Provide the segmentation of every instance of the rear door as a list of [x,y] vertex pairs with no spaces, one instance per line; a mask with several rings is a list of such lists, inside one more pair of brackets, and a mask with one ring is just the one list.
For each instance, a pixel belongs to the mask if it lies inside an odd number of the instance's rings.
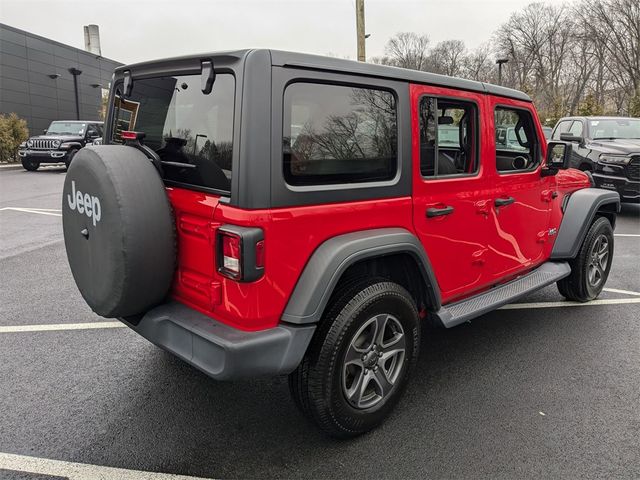
[[[492,197],[489,218],[488,246],[489,252],[488,270],[492,283],[499,283],[509,277],[529,269],[543,262],[544,245],[549,241],[549,226],[551,206],[556,197],[554,176],[541,176],[543,154],[546,150],[544,137],[535,120],[535,112],[531,104],[493,97],[488,97],[493,125],[493,153],[496,159],[494,183],[497,189],[496,194]],[[506,129],[509,133],[504,142],[498,132]]]
[[221,197],[228,203],[231,193],[235,99],[235,77],[228,72],[218,72],[211,93],[202,92],[200,74],[173,75],[169,73],[158,73],[153,77],[136,79],[129,96],[123,96],[121,82],[116,82],[109,143],[122,143],[122,132],[134,130],[145,134],[144,145],[154,151],[162,162],[162,175],[173,210],[176,225],[177,257],[176,275],[173,285],[173,297],[192,307],[209,314],[221,303],[221,277],[216,271],[215,251],[216,230],[221,225],[213,219]]
[[485,99],[482,94],[418,85],[411,85],[412,118],[414,227],[427,252],[436,275],[444,303],[469,294],[486,284],[485,274],[487,253],[488,212],[491,192],[485,176],[485,167],[481,147],[488,140],[482,137],[481,121]]

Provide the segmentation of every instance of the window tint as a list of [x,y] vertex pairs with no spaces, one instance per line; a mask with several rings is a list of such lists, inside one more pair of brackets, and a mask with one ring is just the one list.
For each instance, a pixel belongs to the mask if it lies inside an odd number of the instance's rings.
[[554,140],[560,140],[560,134],[562,133],[566,133],[569,129],[571,125],[571,120],[567,120],[560,122],[555,129],[552,138]]
[[173,182],[218,190],[226,193],[230,191],[231,171],[235,82],[232,74],[218,74],[210,94],[201,93],[201,75],[174,76],[135,80],[131,94],[127,99],[117,95],[120,87],[117,86],[111,132],[111,142],[122,143],[121,132],[131,130],[145,133],[144,143],[158,153],[161,160],[185,165],[186,166],[164,164],[164,179]]
[[508,172],[534,169],[539,164],[539,152],[538,141],[535,131],[535,125],[530,111],[501,107],[497,107],[495,111],[496,162],[498,172]]
[[477,119],[476,108],[473,103],[447,99],[440,99],[432,97],[423,97],[420,101],[420,164],[421,172],[424,177],[439,177],[449,175],[474,174],[478,169],[476,142],[477,134]]
[[583,132],[583,125],[581,121],[574,121],[571,126],[569,130],[569,133],[575,136],[581,137]]
[[292,185],[311,185],[379,181],[393,179],[397,170],[397,118],[395,97],[388,91],[343,86],[307,83],[293,83],[286,88],[284,98],[283,143],[283,170],[286,181]]

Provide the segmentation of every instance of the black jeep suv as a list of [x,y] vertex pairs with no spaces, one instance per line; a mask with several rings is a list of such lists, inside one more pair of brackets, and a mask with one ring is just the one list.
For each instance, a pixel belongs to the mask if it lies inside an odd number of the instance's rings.
[[24,168],[29,171],[36,171],[42,163],[59,163],[64,162],[68,167],[79,149],[101,137],[103,133],[103,122],[95,121],[82,121],[55,121],[51,123],[48,129],[44,130],[44,135],[31,137],[20,146],[19,153]]
[[552,139],[573,142],[574,146],[571,163],[572,167],[591,172],[597,187],[618,191],[622,202],[640,202],[640,118],[610,117],[567,117],[559,120],[553,131]]

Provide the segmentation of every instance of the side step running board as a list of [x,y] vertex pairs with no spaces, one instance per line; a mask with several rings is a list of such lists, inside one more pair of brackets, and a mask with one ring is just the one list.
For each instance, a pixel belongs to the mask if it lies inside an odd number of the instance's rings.
[[546,262],[536,269],[510,282],[459,302],[444,306],[435,314],[446,328],[450,328],[503,306],[529,293],[551,284],[569,275],[571,270],[567,262]]

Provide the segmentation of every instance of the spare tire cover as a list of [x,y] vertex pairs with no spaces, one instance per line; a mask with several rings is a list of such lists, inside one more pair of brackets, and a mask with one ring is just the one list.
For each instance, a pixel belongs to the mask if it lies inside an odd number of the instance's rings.
[[133,147],[117,145],[87,146],[77,153],[67,172],[63,192],[62,216],[65,245],[68,259],[75,282],[88,305],[98,314],[105,317],[123,317],[141,313],[163,301],[170,289],[176,262],[174,223],[171,208],[163,182],[150,160],[141,152]]

